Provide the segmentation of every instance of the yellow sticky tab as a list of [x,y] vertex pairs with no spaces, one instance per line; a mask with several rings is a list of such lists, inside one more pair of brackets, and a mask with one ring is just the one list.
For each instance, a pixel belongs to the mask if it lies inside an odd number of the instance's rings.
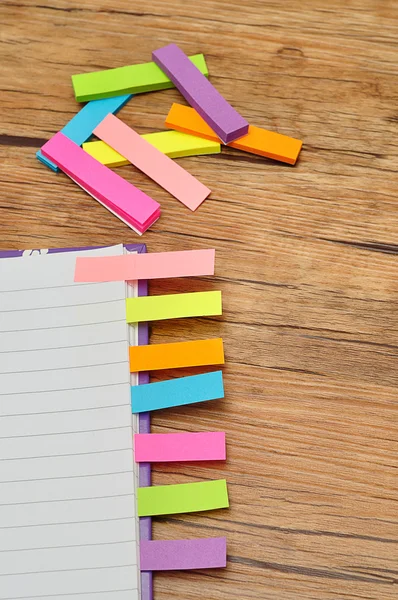
[[[221,143],[207,140],[200,137],[176,131],[165,131],[160,132],[145,134],[141,136],[163,153],[172,158],[219,153],[221,152]],[[171,132],[176,135],[170,135]]]
[[218,315],[222,315],[222,310],[221,291],[210,291],[206,292],[201,292],[152,296],[129,298],[126,301],[126,319],[128,323],[177,318]]
[[[141,136],[153,146],[171,158],[176,158],[200,155],[213,154],[221,152],[221,143],[212,141],[192,135],[175,131],[165,131],[146,134]],[[109,167],[115,167],[130,164],[129,161],[103,141],[92,141],[83,143],[82,147],[90,155],[101,163]]]
[[90,142],[83,143],[82,148],[100,163],[109,167],[114,167],[126,165],[130,164],[129,161],[103,141],[94,141]]

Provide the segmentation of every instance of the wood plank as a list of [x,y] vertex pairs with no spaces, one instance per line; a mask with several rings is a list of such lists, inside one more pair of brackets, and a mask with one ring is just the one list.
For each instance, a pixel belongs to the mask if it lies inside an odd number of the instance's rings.
[[[227,465],[163,465],[155,467],[154,484],[164,484],[227,478],[232,508],[210,514],[173,516],[155,520],[155,539],[227,535],[229,560],[226,571],[156,574],[155,600],[187,600],[203,596],[204,585],[207,599],[272,600],[391,600],[396,597],[397,566],[396,457],[398,327],[396,301],[398,289],[397,132],[397,60],[398,6],[392,2],[322,0],[277,3],[270,0],[224,1],[96,0],[65,1],[4,0],[0,3],[1,119],[0,143],[1,247],[18,248],[107,244],[136,241],[133,233],[61,174],[55,175],[36,160],[35,151],[77,111],[70,75],[151,60],[151,50],[176,41],[187,54],[205,53],[211,81],[251,124],[304,140],[303,149],[295,168],[227,148],[220,155],[179,159],[179,163],[213,191],[209,199],[193,214],[131,166],[119,167],[118,172],[161,203],[163,216],[142,239],[151,251],[194,249],[214,246],[217,250],[217,277],[198,280],[155,281],[150,284],[152,294],[223,290],[224,317],[157,322],[150,326],[154,344],[223,336],[226,354],[225,399],[194,408],[189,406],[153,414],[153,432],[227,430]],[[184,102],[176,89],[135,97],[118,115],[141,134],[161,130],[172,102]],[[154,381],[201,371],[185,369],[171,373],[158,373]]]

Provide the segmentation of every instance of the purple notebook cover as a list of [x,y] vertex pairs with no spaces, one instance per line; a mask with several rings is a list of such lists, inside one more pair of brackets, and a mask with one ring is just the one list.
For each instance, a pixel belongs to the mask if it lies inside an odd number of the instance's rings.
[[[152,572],[146,571],[141,573],[141,600],[152,600],[153,595]],[[151,468],[149,463],[141,463],[139,466],[139,481],[140,487],[151,486]],[[140,540],[151,540],[152,534],[152,526],[150,517],[140,517]],[[150,413],[141,413],[139,416],[139,429],[140,433],[150,433]],[[149,341],[147,324],[140,322],[138,330],[138,345],[147,345]],[[65,248],[49,249],[47,253],[52,254],[64,252],[79,251],[98,248],[98,247],[83,247]],[[139,253],[145,253],[147,250],[145,244],[125,244],[124,247],[129,251],[135,251]],[[22,256],[24,251],[15,250],[5,251],[0,251],[0,258],[5,258],[18,257]],[[148,282],[141,279],[138,283],[138,296],[146,296],[148,293]],[[149,374],[140,372],[139,375],[139,384],[144,384],[149,383]],[[31,252],[43,252],[36,249]]]

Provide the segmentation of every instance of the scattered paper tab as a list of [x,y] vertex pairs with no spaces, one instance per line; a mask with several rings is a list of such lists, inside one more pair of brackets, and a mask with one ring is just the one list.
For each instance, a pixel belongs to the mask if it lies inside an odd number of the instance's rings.
[[[132,94],[119,96],[102,100],[97,100],[89,102],[65,125],[60,132],[80,146],[89,139],[94,129],[105,117],[108,113],[115,113],[119,110],[132,98]],[[40,149],[36,154],[38,160],[58,173],[59,169],[58,166],[42,154]]]
[[144,139],[136,132],[112,114],[108,114],[105,118],[94,130],[94,134],[130,161],[134,165],[181,202],[193,211],[210,195],[210,190],[178,164],[160,151]]
[[205,433],[179,433],[157,434],[134,434],[134,457],[136,462],[173,462],[219,460],[226,460],[226,445],[224,432],[207,432]]
[[[63,171],[91,195],[116,214],[122,217],[129,222],[131,227],[141,234],[160,217],[160,205],[146,194],[106,167],[88,155],[85,151],[64,135],[59,132],[42,147],[43,155],[51,160]],[[120,256],[115,258],[128,258],[128,256]],[[134,258],[137,255],[130,255]]]
[[[302,147],[302,141],[277,133],[249,125],[248,134],[228,144],[228,146],[251,153],[255,154],[293,165],[296,163],[298,157]],[[166,118],[165,125],[170,128],[183,132],[201,136],[209,140],[218,141],[219,139],[217,135],[198,113],[195,109],[189,107],[174,103],[171,108]]]
[[[161,69],[153,62],[145,63],[88,73],[72,75],[72,84],[77,102],[85,102],[91,100],[102,98],[107,98],[124,94],[133,94],[168,89],[174,87],[174,85]],[[189,57],[189,59],[205,77],[209,74],[203,53]]]
[[222,308],[221,291],[209,291],[207,292],[200,292],[141,297],[130,298],[126,300],[126,319],[128,323],[131,323],[178,318],[217,315],[222,315]]
[[214,249],[194,250],[157,253],[134,254],[114,257],[80,257],[76,258],[75,282],[83,282],[130,281],[144,279],[173,278],[178,277],[214,275],[215,253]]
[[181,49],[174,43],[152,52],[152,57],[155,62],[169,77],[188,102],[193,106],[218,135],[225,144],[246,134],[249,126],[247,122],[219,93],[215,88],[191,62]]
[[179,570],[210,568],[221,568],[226,567],[227,561],[227,546],[225,537],[212,538],[181,540],[151,541],[140,540],[140,567],[141,571],[156,571]]
[[[216,141],[211,141],[202,137],[191,135],[177,131],[171,130],[140,135],[141,137],[170,158],[177,158],[202,155],[221,153],[221,144]],[[127,159],[101,140],[83,143],[83,149],[101,163],[109,167],[115,167],[132,164]]]
[[223,342],[221,338],[200,340],[184,342],[171,343],[137,346],[131,346],[129,350],[130,354],[130,368],[131,372],[149,371],[155,370],[199,366],[224,364],[224,357]]
[[131,387],[132,409],[132,413],[138,413],[191,404],[223,398],[224,392],[222,371],[215,371],[207,373],[179,378],[136,386]]
[[143,487],[137,489],[138,517],[196,512],[229,507],[229,504],[226,480],[216,480],[203,482],[171,485]]

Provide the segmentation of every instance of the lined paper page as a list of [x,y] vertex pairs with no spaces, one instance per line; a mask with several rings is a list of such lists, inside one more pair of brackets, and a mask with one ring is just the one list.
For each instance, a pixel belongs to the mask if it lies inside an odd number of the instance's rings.
[[[76,255],[117,255],[124,252],[122,245],[112,248],[74,253],[52,254],[0,260],[0,600],[44,598],[48,600],[139,600],[138,529],[135,492],[136,478],[133,461],[132,430],[138,430],[138,420],[131,415],[131,379],[128,360],[128,343],[137,343],[135,328],[126,326],[125,313],[126,284],[122,282],[93,284],[77,284],[73,282]],[[137,294],[135,286],[129,286],[129,294]]]

